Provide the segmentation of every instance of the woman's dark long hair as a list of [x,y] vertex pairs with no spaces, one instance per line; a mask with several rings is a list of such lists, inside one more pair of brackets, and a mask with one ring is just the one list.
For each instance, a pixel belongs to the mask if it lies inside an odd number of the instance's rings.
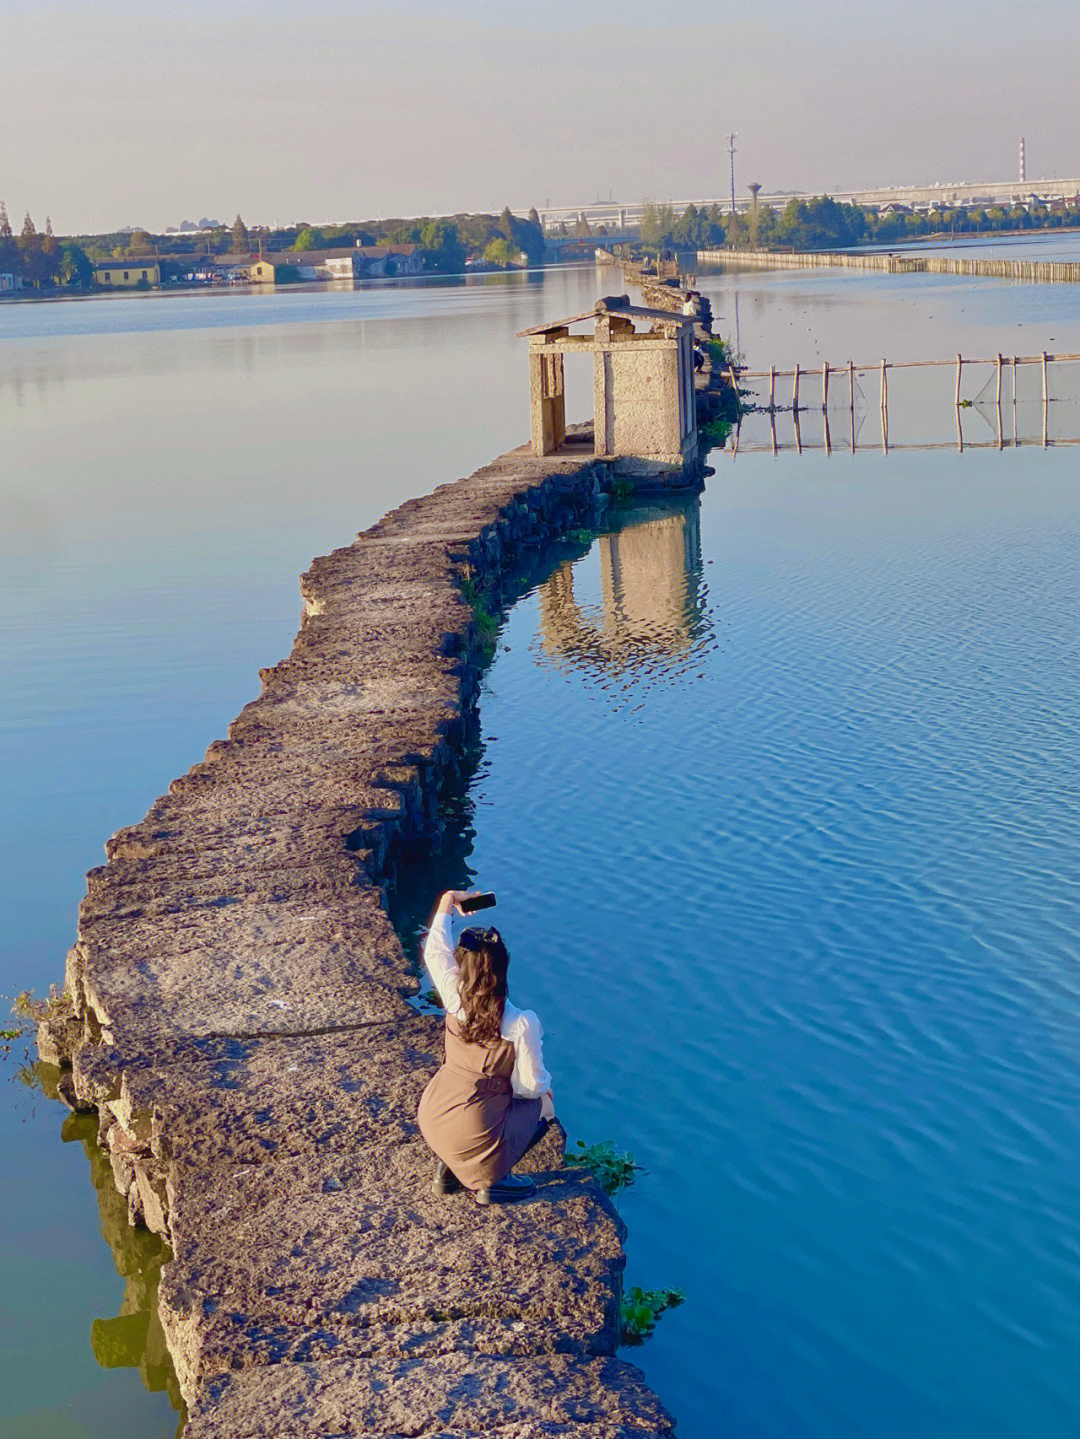
[[460,1022],[463,1039],[470,1043],[491,1044],[499,1039],[507,990],[508,951],[498,931],[493,928],[470,927],[462,931],[455,950],[455,957],[460,973],[458,991],[464,1013]]

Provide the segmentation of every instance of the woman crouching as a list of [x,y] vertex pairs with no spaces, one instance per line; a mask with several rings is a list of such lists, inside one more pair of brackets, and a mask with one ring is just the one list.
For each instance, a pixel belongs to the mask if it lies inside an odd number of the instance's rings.
[[496,929],[471,927],[462,931],[455,949],[451,935],[451,912],[474,892],[448,891],[439,900],[424,948],[423,961],[446,1011],[444,1063],[423,1092],[417,1115],[422,1136],[438,1158],[432,1187],[438,1195],[466,1187],[480,1204],[505,1203],[528,1197],[536,1189],[533,1180],[509,1171],[544,1133],[554,1115],[550,1076],[543,1064],[540,1023],[533,1011],[520,1011],[507,1000],[508,952]]

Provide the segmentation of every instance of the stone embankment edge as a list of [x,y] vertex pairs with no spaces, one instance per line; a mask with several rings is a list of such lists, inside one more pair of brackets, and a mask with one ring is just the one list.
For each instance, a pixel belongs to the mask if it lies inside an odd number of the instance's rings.
[[[415,1395],[409,1433],[443,1422],[464,1434],[550,1418],[568,1436],[667,1435],[671,1422],[632,1368],[614,1360],[621,1251],[605,1232],[601,1264],[555,1243],[547,1258],[584,1297],[564,1310],[541,1288],[511,1327],[521,1340],[454,1316],[435,1333],[417,1328],[414,1348],[348,1346],[328,1319],[325,1348],[288,1347],[281,1322],[270,1341],[250,1343],[244,1329],[268,1329],[265,1315],[237,1310],[232,1330],[215,1325],[225,1283],[230,1302],[250,1277],[223,1270],[192,1189],[241,1207],[229,1223],[243,1231],[243,1197],[215,1178],[236,1164],[266,1174],[259,1147],[296,1127],[289,1106],[309,1067],[317,1082],[306,1100],[341,1129],[325,1076],[345,1071],[399,1130],[399,1156],[421,1149],[410,1120],[419,1084],[435,1063],[433,1027],[402,1001],[416,982],[385,915],[384,892],[399,861],[436,839],[441,786],[459,783],[491,636],[488,610],[527,550],[590,520],[612,472],[594,461],[538,460],[522,449],[387,516],[351,546],[315,562],[301,583],[308,614],[289,659],[263,674],[264,693],[139,825],[112,838],[107,866],[92,873],[68,970],[69,1009],[59,1005],[40,1028],[41,1058],[74,1066],[65,1084],[71,1103],[98,1109],[113,1172],[133,1216],[165,1235],[173,1250],[166,1333],[192,1413],[191,1434],[399,1433],[401,1420],[371,1399],[389,1387]],[[299,1140],[300,1188],[315,1169],[321,1195],[349,1188],[336,1174],[383,1136],[349,1116],[343,1141],[315,1152]],[[296,961],[297,905],[332,915],[343,888],[362,925],[327,930]],[[575,1175],[562,1189],[573,1221],[618,1234],[618,1222],[592,1182]],[[371,1193],[371,1176],[357,1170],[354,1189],[366,1205],[361,1220],[410,1203],[409,1193]],[[468,1366],[468,1400],[447,1415],[439,1365]],[[480,1215],[506,1231],[506,1253],[535,1249],[535,1235],[510,1228],[519,1215]],[[419,1223],[409,1262],[420,1265],[447,1231]],[[297,1014],[296,994],[326,978],[326,995]],[[271,903],[286,943],[273,953],[264,929]],[[206,988],[233,958],[235,975],[206,1006]],[[520,1391],[513,1405],[492,1399],[506,1388],[505,1354]],[[404,1031],[423,1035],[407,1062],[394,1050]],[[561,1146],[548,1145],[537,1162],[555,1172],[561,1164]],[[246,1066],[242,1079],[218,1082],[225,1063]],[[364,1061],[358,1036],[387,1038]],[[249,782],[261,781],[263,802],[247,806]],[[418,1071],[408,1094],[394,1088],[404,1071]],[[366,719],[372,743],[349,743]],[[477,1216],[456,1204],[474,1236]],[[347,1357],[326,1367],[336,1348]]]

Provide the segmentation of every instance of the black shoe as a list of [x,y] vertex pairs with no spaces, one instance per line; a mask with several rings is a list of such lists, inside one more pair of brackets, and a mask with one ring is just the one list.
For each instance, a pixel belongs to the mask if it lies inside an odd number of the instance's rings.
[[480,1188],[475,1193],[476,1202],[481,1205],[488,1205],[500,1203],[510,1203],[530,1197],[536,1190],[536,1183],[527,1176],[509,1174],[494,1184]]
[[456,1192],[463,1187],[461,1182],[443,1161],[439,1160],[436,1165],[431,1187],[434,1194],[442,1196]]

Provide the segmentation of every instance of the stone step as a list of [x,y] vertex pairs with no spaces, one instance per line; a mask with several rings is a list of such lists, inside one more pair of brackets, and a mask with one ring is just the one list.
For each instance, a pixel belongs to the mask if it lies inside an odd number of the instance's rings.
[[119,1095],[109,1106],[120,1124],[144,1139],[147,1150],[160,1161],[179,1161],[196,1168],[223,1166],[228,1169],[301,1155],[351,1151],[416,1141],[418,1133],[415,1118],[421,1093],[442,1059],[442,1022],[439,1016],[410,1013],[407,1021],[327,1034],[243,1041],[218,1039],[174,1045],[164,1052],[125,1067]]
[[[576,1168],[547,1168],[534,1198],[514,1205],[482,1207],[466,1191],[442,1198],[431,1193],[432,1156],[420,1140],[395,1146],[371,1146],[346,1154],[314,1154],[268,1163],[198,1170],[174,1165],[169,1178],[169,1223],[176,1258],[164,1270],[159,1298],[161,1319],[185,1398],[218,1373],[259,1365],[346,1355],[358,1358],[440,1355],[455,1350],[500,1354],[613,1353],[618,1340],[624,1228],[609,1200],[592,1178]],[[559,1163],[559,1158],[533,1154],[534,1163]]]
[[556,1354],[527,1359],[459,1353],[418,1360],[384,1361],[343,1359],[262,1367],[210,1381],[191,1408],[184,1439],[387,1439],[391,1436],[423,1435],[425,1439],[489,1439],[674,1439],[674,1422],[647,1387],[638,1368],[614,1358],[586,1358]]
[[104,944],[91,933],[69,956],[68,979],[79,1013],[92,1024],[91,1036],[111,1043],[119,1039],[130,1052],[153,1052],[166,1037],[312,1032],[404,1018],[412,1012],[404,996],[419,987],[384,914],[360,911],[355,918],[325,909],[318,891],[278,910],[271,899],[228,906],[213,912],[214,930],[197,946],[179,930],[178,917],[155,915],[160,942],[152,949],[144,930],[134,931],[125,942],[122,924],[106,928]]

